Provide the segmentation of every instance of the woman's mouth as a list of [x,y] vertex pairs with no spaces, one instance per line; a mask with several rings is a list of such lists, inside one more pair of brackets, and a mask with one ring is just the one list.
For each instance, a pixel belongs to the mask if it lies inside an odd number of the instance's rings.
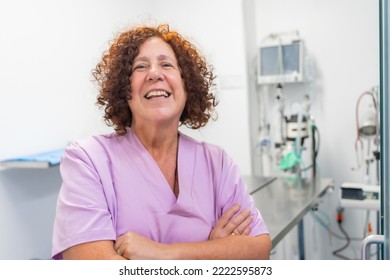
[[163,97],[168,98],[172,94],[168,92],[163,90],[154,90],[149,92],[144,96],[147,99],[151,99],[157,97]]

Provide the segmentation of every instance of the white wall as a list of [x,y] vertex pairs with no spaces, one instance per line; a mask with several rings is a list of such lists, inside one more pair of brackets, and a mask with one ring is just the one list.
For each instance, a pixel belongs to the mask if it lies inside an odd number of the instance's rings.
[[[0,159],[55,149],[64,146],[70,141],[93,134],[112,131],[101,122],[101,113],[95,105],[96,88],[91,84],[91,71],[115,34],[128,26],[139,23],[168,22],[196,44],[199,49],[214,66],[220,84],[218,91],[220,102],[217,108],[219,119],[198,132],[185,130],[194,137],[221,145],[237,162],[242,172],[247,174],[251,172],[246,84],[246,72],[241,1],[234,0],[194,1],[164,0],[132,1],[123,0],[107,1],[102,0],[62,1],[37,0],[32,1],[21,0],[0,2],[0,32],[1,36],[0,53],[0,93],[2,105],[0,112]],[[50,257],[52,228],[56,200],[61,181],[58,167],[45,170],[0,170],[0,259],[45,259]]]
[[[256,26],[257,30],[256,37],[258,43],[270,33],[298,30],[305,43],[307,52],[315,61],[317,76],[313,87],[311,112],[315,119],[320,132],[320,146],[318,162],[319,166],[318,171],[318,176],[334,178],[337,187],[344,182],[353,182],[364,183],[365,170],[354,171],[350,169],[357,166],[354,145],[356,137],[355,107],[360,94],[374,86],[379,85],[379,12],[378,1],[330,0],[321,0],[317,1],[303,0],[286,1],[282,0],[255,0]],[[309,214],[306,218],[308,225],[306,245],[308,258],[332,259],[332,251],[343,246],[346,242],[330,236],[317,224],[317,229],[313,229],[313,220]],[[351,237],[363,237],[364,228],[365,210],[346,209],[344,213],[345,220],[343,225]],[[302,95],[311,89],[306,85],[285,85],[286,105],[302,101]],[[336,209],[339,202],[337,192],[329,196],[329,202],[321,206],[326,213],[332,224],[332,228],[337,234],[342,235],[337,226],[336,219]],[[352,241],[347,250],[340,253],[350,258],[360,258],[360,242]],[[375,184],[375,169],[371,168],[371,182]],[[271,92],[268,97],[269,106],[274,106]],[[375,213],[371,213],[372,221],[375,225]],[[260,168],[258,159],[254,167]],[[317,231],[317,235],[312,234]]]

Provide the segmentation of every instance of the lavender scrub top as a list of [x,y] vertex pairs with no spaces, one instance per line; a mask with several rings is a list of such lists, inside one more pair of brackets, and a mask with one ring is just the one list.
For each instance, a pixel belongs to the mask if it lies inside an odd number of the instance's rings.
[[134,232],[158,242],[168,244],[180,242],[208,241],[209,234],[221,214],[235,203],[239,203],[242,209],[249,209],[254,219],[250,235],[269,234],[258,208],[257,210],[236,165],[228,155],[218,146],[198,141],[180,133],[178,153],[178,176],[180,191],[177,200],[157,164],[133,132],[129,129],[126,135],[120,136],[113,134],[101,135],[75,142],[66,148],[61,161],[60,169],[63,182],[59,194],[53,232],[52,258],[57,259],[63,258],[61,252],[72,246],[82,243],[100,240],[115,240],[119,236],[129,231]]

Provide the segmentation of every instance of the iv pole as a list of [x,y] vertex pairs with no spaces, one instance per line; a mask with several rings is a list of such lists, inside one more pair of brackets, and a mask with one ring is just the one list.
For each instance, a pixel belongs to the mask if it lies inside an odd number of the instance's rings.
[[389,129],[389,123],[390,117],[389,112],[390,104],[390,100],[389,96],[390,92],[390,87],[389,83],[390,81],[389,64],[390,60],[389,53],[389,15],[390,9],[388,0],[380,0],[380,66],[380,77],[381,111],[381,122],[381,151],[383,151],[381,154],[381,193],[383,194],[381,197],[381,223],[382,233],[384,235],[383,258],[389,260],[390,258],[390,247],[389,243],[390,237],[390,193],[389,172],[390,168],[389,155],[390,148],[389,141],[390,136]]

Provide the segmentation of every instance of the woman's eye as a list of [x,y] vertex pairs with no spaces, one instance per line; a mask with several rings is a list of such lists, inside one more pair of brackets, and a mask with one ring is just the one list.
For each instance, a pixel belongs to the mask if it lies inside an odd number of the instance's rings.
[[146,69],[146,66],[144,65],[135,65],[133,68],[133,70],[142,70]]
[[164,63],[163,62],[162,67],[166,68],[170,68],[174,66],[173,65],[169,63]]

